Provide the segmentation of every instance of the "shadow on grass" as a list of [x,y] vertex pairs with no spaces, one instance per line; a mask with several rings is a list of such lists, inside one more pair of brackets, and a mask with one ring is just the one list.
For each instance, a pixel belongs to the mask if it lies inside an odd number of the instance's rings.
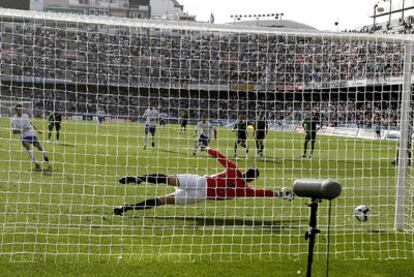
[[160,149],[159,152],[161,152],[173,154],[181,154],[177,151],[173,151]]
[[58,143],[60,144],[55,144],[55,146],[69,147],[74,148],[75,146],[76,145],[65,143]]
[[282,164],[283,162],[300,163],[309,162],[328,163],[332,163],[332,162],[340,164],[347,164],[351,166],[355,166],[357,165],[361,167],[363,166],[364,162],[362,161],[351,159],[338,159],[326,158],[315,156],[312,158],[306,157],[297,156],[299,157],[279,157],[281,158],[275,157],[267,156],[263,158],[257,158],[258,161],[275,164]]
[[[262,162],[274,164],[283,164],[283,160],[284,160],[286,159],[279,158],[268,156],[267,156],[263,158],[257,158],[257,160]],[[294,161],[296,160],[292,159],[290,160]]]
[[133,216],[129,218],[136,219],[157,220],[162,221],[175,222],[180,221],[187,226],[189,225],[193,225],[193,227],[225,226],[238,227],[249,227],[252,229],[256,229],[273,231],[294,230],[302,230],[298,225],[299,221],[289,220],[291,221],[269,220],[257,220],[249,219],[237,218],[209,217],[193,217],[173,216],[175,217],[167,216]]
[[53,174],[53,166],[49,165],[41,171],[42,173],[42,175],[47,176],[52,176]]
[[386,230],[369,230],[368,233],[375,234],[390,234],[390,232]]

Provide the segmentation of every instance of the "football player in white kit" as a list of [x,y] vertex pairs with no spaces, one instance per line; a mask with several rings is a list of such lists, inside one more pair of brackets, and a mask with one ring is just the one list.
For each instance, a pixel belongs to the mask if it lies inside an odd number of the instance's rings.
[[152,147],[155,147],[155,135],[157,123],[159,119],[159,114],[157,110],[153,106],[149,105],[145,112],[143,116],[146,120],[145,125],[144,146],[144,150],[145,149],[147,148],[148,134],[149,133],[151,133],[152,137]]
[[215,127],[209,122],[208,122],[206,114],[202,116],[202,121],[198,123],[198,124],[195,129],[195,132],[193,136],[194,138],[199,132],[199,139],[196,141],[195,146],[193,153],[193,155],[196,155],[199,150],[203,150],[208,146],[211,138],[214,134],[214,139],[218,140],[217,139],[217,131]]
[[37,137],[37,133],[42,134],[42,132],[35,127],[31,122],[27,114],[23,114],[23,104],[17,104],[15,108],[16,114],[11,121],[11,129],[13,134],[21,134],[21,140],[23,147],[27,150],[30,157],[35,164],[37,170],[41,170],[41,166],[39,161],[36,158],[33,151],[31,144],[35,147],[40,151],[45,162],[48,163],[49,159],[46,153],[40,143]]

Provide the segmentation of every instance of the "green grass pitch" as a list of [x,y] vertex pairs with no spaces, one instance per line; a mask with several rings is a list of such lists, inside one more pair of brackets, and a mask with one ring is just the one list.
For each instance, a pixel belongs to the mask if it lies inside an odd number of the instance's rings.
[[[130,212],[123,217],[112,216],[112,207],[137,201],[174,191],[168,187],[121,185],[116,182],[122,176],[155,173],[174,174],[178,173],[211,174],[224,169],[204,152],[195,157],[191,154],[194,142],[192,125],[186,134],[179,134],[178,125],[168,125],[157,130],[156,148],[143,149],[143,126],[135,123],[110,123],[101,128],[94,122],[78,121],[67,121],[63,123],[62,144],[45,144],[46,134],[39,136],[53,163],[41,172],[35,172],[27,154],[23,149],[17,137],[10,134],[8,118],[0,120],[0,187],[0,212],[1,230],[0,254],[1,276],[20,276],[26,273],[42,276],[76,275],[115,276],[130,274],[137,276],[302,276],[306,273],[307,242],[303,236],[308,228],[308,199],[299,199],[289,202],[278,199],[241,199],[226,201],[209,201],[186,207],[168,206],[153,210]],[[237,161],[240,168],[259,167],[262,176],[253,185],[277,190],[284,186],[291,187],[294,180],[300,178],[335,178],[343,184],[343,191],[340,197],[332,202],[331,253],[331,276],[413,276],[414,241],[412,232],[398,233],[393,231],[396,173],[396,168],[391,165],[397,146],[395,142],[319,136],[314,159],[302,159],[303,135],[271,131],[266,141],[266,158],[256,158],[254,141],[249,139],[250,151],[246,159],[244,149],[240,149]],[[324,274],[327,226],[328,202],[320,203],[318,225],[322,232],[317,238],[315,250],[315,277]],[[218,139],[210,145],[232,158],[235,133],[219,127]],[[353,210],[359,203],[371,207],[372,213],[367,223],[360,223],[353,216]],[[412,212],[407,209],[406,223],[413,225]],[[35,120],[36,127],[46,130],[46,122]]]

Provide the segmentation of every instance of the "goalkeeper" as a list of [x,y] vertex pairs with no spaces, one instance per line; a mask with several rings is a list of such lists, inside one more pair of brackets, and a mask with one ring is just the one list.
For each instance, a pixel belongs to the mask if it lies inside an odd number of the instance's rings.
[[169,176],[158,174],[154,174],[135,177],[125,177],[119,180],[120,183],[125,184],[131,183],[138,184],[145,182],[155,184],[165,184],[169,186],[175,187],[176,191],[174,193],[150,199],[134,204],[128,204],[114,208],[113,213],[116,215],[123,215],[125,212],[133,210],[144,210],[153,208],[164,205],[186,205],[208,200],[228,200],[240,197],[278,197],[282,199],[293,200],[293,193],[284,188],[279,192],[271,190],[251,187],[248,185],[259,177],[259,169],[249,169],[243,173],[238,169],[237,165],[215,149],[208,148],[207,152],[226,168],[224,172],[208,176],[209,175],[202,176],[190,174],[180,174]]

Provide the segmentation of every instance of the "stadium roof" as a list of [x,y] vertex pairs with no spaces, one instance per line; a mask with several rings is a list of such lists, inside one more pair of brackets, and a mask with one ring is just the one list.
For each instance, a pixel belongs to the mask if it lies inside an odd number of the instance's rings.
[[264,27],[277,28],[290,29],[311,30],[317,30],[317,29],[311,26],[305,24],[290,20],[251,20],[247,21],[237,21],[233,23],[228,23],[231,24],[247,26]]
[[[160,28],[174,30],[178,29],[192,31],[232,32],[236,33],[246,33],[253,32],[259,34],[270,34],[293,33],[297,35],[312,36],[319,35],[317,36],[328,35],[331,37],[344,38],[344,37],[361,39],[361,33],[335,33],[327,31],[320,31],[308,26],[307,29],[289,29],[295,26],[307,26],[303,24],[297,25],[289,25],[285,24],[284,27],[274,28],[257,26],[252,23],[246,24],[239,22],[235,24],[210,24],[198,22],[163,20],[155,20],[124,18],[98,16],[62,14],[33,11],[26,11],[0,8],[0,16],[5,17],[13,18],[14,20],[26,18],[34,20],[46,20],[60,22],[75,22],[81,24],[94,24],[110,26],[140,27],[151,28]],[[414,39],[414,36],[400,35],[370,34],[363,34],[363,39],[376,41],[379,39],[386,41],[407,41],[411,43]],[[282,20],[281,23],[286,22],[292,22],[294,21]],[[258,21],[254,21],[256,25]]]

